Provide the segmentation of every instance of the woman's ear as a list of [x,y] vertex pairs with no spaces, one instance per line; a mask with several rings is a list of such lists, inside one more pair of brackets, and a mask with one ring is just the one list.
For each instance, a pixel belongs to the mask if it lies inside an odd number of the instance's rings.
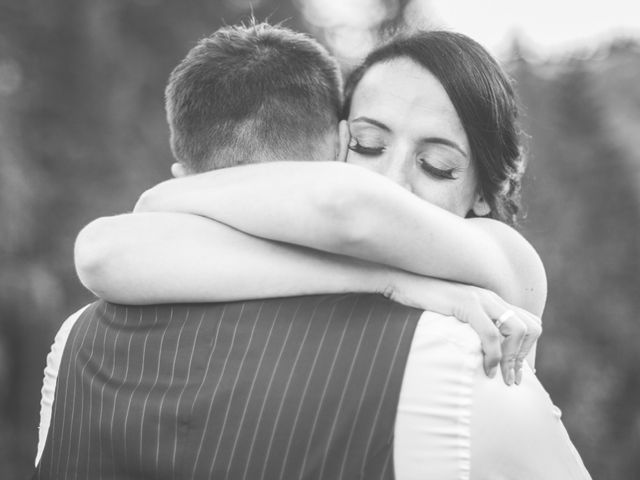
[[472,210],[476,216],[482,217],[487,215],[491,212],[491,208],[489,204],[485,200],[482,194],[477,194],[476,199],[472,208]]
[[171,173],[174,178],[180,178],[188,175],[188,173],[187,169],[184,164],[180,163],[173,163],[171,166]]
[[349,131],[348,124],[346,120],[341,120],[338,125],[339,129],[338,136],[339,146],[336,160],[340,162],[346,162],[348,147],[350,140],[350,136]]

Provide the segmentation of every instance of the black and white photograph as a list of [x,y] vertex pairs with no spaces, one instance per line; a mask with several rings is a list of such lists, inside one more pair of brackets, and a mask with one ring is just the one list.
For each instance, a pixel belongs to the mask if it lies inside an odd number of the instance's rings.
[[629,480],[640,478],[640,10],[630,2],[421,0],[58,0],[51,2],[0,0],[0,478],[10,480]]

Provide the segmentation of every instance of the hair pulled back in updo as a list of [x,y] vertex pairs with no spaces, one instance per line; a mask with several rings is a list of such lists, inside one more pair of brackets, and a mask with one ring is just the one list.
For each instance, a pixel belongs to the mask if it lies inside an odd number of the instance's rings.
[[353,93],[363,76],[373,65],[386,62],[399,58],[409,58],[426,69],[440,81],[454,106],[468,137],[472,158],[476,163],[482,196],[492,209],[488,216],[515,225],[520,206],[521,177],[524,171],[524,162],[517,124],[518,107],[510,80],[493,57],[479,44],[465,35],[446,31],[426,31],[407,35],[399,36],[370,53],[361,65],[352,72],[345,85],[345,102],[343,118],[348,118]]

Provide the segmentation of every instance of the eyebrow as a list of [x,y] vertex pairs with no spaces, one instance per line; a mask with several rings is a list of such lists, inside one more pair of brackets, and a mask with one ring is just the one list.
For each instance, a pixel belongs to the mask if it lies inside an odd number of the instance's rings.
[[[441,137],[427,137],[420,139],[420,143],[425,143],[445,145],[454,149],[461,153],[464,157],[468,158],[468,153],[457,143],[448,139]],[[387,132],[391,132],[391,130],[388,126],[377,120],[373,119],[369,117],[362,116],[354,119],[352,122],[363,122],[371,124]]]
[[387,126],[379,121],[376,120],[368,117],[360,116],[351,121],[354,122],[364,122],[369,123],[385,131],[390,132],[391,132],[391,129]]

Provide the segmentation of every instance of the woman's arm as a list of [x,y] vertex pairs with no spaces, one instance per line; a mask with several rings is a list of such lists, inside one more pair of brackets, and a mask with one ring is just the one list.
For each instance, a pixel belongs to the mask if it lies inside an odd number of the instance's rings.
[[116,303],[137,304],[232,301],[249,299],[324,293],[388,293],[392,279],[391,269],[353,258],[343,257],[292,245],[288,245],[251,236],[214,221],[193,215],[170,213],[137,213],[100,218],[87,225],[78,235],[75,246],[75,263],[77,272],[82,284],[99,297]]
[[274,162],[225,169],[163,182],[145,193],[136,207],[136,211],[168,211],[192,213],[213,219],[255,236],[290,243],[388,265],[420,274],[479,286],[496,292],[507,301],[541,316],[546,298],[546,276],[538,255],[525,239],[514,230],[500,222],[488,219],[464,219],[422,200],[379,175],[359,167],[337,162]]
[[516,318],[498,329],[493,322],[512,307],[491,292],[478,288],[420,276],[403,271],[355,259],[252,237],[229,227],[198,216],[172,213],[121,214],[96,220],[82,230],[76,241],[75,256],[78,275],[85,286],[104,299],[119,303],[134,304],[222,301],[311,294],[357,292],[380,293],[403,304],[452,316],[471,325],[481,338],[487,373],[493,370],[501,359],[505,381],[510,370],[519,366],[541,333],[538,322],[525,312],[517,312]]

